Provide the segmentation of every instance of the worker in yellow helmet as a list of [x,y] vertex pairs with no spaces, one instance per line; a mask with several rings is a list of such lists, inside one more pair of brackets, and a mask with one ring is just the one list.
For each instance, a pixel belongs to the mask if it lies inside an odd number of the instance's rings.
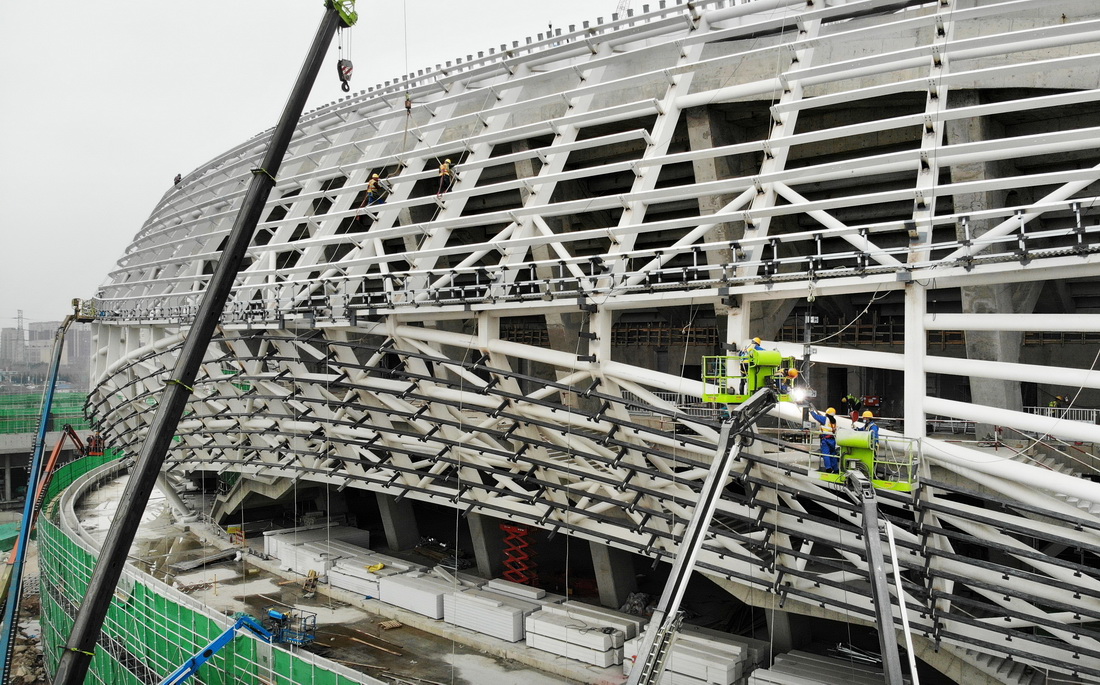
[[374,173],[368,181],[366,189],[367,193],[366,199],[367,205],[378,204],[383,204],[382,197],[384,189],[379,174]]
[[794,387],[795,382],[799,375],[798,369],[792,368],[783,369],[781,368],[777,370],[776,378],[778,385],[780,394],[788,394]]
[[454,171],[453,171],[451,159],[447,158],[439,167],[438,173],[439,175],[439,187],[437,192],[437,196],[441,195],[449,190],[453,183]]
[[879,427],[874,420],[873,413],[869,410],[865,410],[862,414],[859,420],[853,423],[853,429],[857,431],[868,431],[872,433],[873,437],[873,444],[877,444],[879,437]]
[[811,406],[809,415],[820,424],[820,451],[822,456],[824,469],[827,473],[839,473],[839,461],[835,435],[837,426],[834,407],[827,408],[824,414],[819,413]]

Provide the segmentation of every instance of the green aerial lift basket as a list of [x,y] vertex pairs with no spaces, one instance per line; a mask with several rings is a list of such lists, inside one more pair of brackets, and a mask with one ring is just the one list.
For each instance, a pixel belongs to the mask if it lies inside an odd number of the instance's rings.
[[[916,478],[916,460],[911,439],[876,439],[873,432],[839,428],[836,433],[836,441],[840,456],[840,474],[820,473],[821,480],[843,484],[847,479],[847,472],[854,469],[861,470],[876,489],[910,492],[914,489]],[[895,455],[895,447],[900,448]]]
[[784,358],[781,352],[774,350],[748,350],[743,355],[733,356],[703,356],[702,379],[704,386],[702,401],[729,404],[739,404],[744,402],[758,390],[770,386],[776,390],[779,401],[789,401],[786,387],[779,376],[795,366],[793,358]]

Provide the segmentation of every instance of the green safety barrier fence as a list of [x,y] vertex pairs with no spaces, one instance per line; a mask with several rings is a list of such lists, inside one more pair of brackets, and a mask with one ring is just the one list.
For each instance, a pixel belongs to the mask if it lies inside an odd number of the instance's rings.
[[[35,393],[21,393],[19,394],[0,395],[0,434],[36,433],[41,412],[42,395]],[[87,393],[71,392],[55,392],[51,406],[51,412],[49,431],[58,431],[67,423],[78,430],[90,428],[84,416],[83,409],[87,399]]]
[[[137,582],[130,587],[124,581],[112,601],[86,682],[137,684],[166,676],[225,630],[225,626],[199,610],[179,604],[156,587]],[[48,504],[38,524],[41,585],[41,617],[43,650],[49,674],[55,672],[71,630],[77,608],[86,591],[96,560],[58,527],[56,509]],[[279,648],[266,646],[248,637],[236,638],[201,668],[197,682],[213,685],[264,682],[274,685],[351,685],[360,681],[325,669]],[[58,469],[46,494],[48,503],[80,476],[121,456],[110,449],[102,456],[86,457]],[[269,648],[271,653],[270,667],[258,663]]]

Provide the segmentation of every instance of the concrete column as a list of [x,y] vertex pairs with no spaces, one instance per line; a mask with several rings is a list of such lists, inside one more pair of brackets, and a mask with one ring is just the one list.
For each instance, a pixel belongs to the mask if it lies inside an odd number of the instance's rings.
[[501,576],[504,570],[503,561],[503,532],[500,528],[500,520],[493,517],[471,513],[467,518],[471,535],[474,554],[478,569],[479,575],[485,578],[497,578]]
[[628,552],[596,542],[589,542],[601,604],[606,607],[616,609],[624,604],[629,594],[637,590],[637,586],[632,554]]
[[166,473],[162,472],[157,478],[156,483],[157,487],[164,495],[168,503],[176,512],[182,521],[194,521],[198,519],[198,515],[186,504],[177,492],[170,481]]
[[[685,110],[690,150],[694,151],[722,146],[748,138],[742,128],[723,120],[722,113],[710,107],[699,107]],[[748,155],[739,155],[734,157],[722,156],[692,161],[695,182],[702,183],[751,174],[754,168],[753,159]],[[737,313],[739,305],[724,298],[714,303],[715,314],[720,332],[727,343],[743,344],[744,339],[738,337],[738,333],[729,331],[729,317]],[[744,222],[738,221],[718,224],[704,237],[704,242],[729,241],[741,239],[744,235]],[[714,214],[735,198],[733,194],[700,196],[698,200],[700,215]],[[707,253],[708,264],[727,264],[733,262],[733,256],[728,248]]]
[[[1031,313],[1043,286],[1041,282],[972,286],[960,288],[963,313]],[[967,358],[1015,363],[1020,361],[1022,333],[1017,331],[967,331],[965,335]],[[1023,403],[1019,381],[970,378],[971,403],[1021,411]],[[953,120],[945,123],[945,133],[948,146],[1000,137],[1003,132],[991,118]],[[1019,196],[1015,190],[962,194],[954,196],[954,208],[957,213],[977,212],[986,209],[1026,203],[1033,198]],[[1015,171],[1009,167],[1010,161],[953,165],[950,170],[952,183],[960,183],[1014,175]],[[959,91],[950,93],[951,107],[974,106],[982,102],[978,91]],[[991,227],[991,220],[972,220],[968,222],[971,239],[980,236]],[[995,427],[989,424],[978,424],[976,437],[995,437]],[[964,240],[966,231],[961,223],[957,228],[957,237]]]
[[389,548],[396,551],[415,547],[419,542],[420,537],[417,524],[411,502],[406,500],[398,501],[395,496],[383,493],[376,493],[377,500]]
[[766,611],[765,614],[768,626],[769,637],[775,653],[787,652],[800,647],[810,644],[812,637],[804,617],[786,611]]
[[[552,350],[581,354],[588,354],[587,346],[578,338],[582,325],[582,318],[579,314],[556,312],[545,313],[545,319],[550,346]],[[539,362],[531,362],[531,375],[541,378],[557,380],[568,374],[569,370],[560,370]],[[538,176],[533,157],[515,162],[516,179],[534,178]],[[531,247],[531,258],[538,261],[548,262],[556,257],[548,245],[536,245]],[[537,268],[536,272],[538,279],[549,279],[555,276],[554,267],[542,266]],[[512,151],[519,152],[531,149],[527,140],[512,142]],[[567,232],[568,226],[560,225],[557,220],[547,219],[550,226],[559,232]],[[530,197],[530,192],[524,187],[520,191],[522,202],[526,205]]]

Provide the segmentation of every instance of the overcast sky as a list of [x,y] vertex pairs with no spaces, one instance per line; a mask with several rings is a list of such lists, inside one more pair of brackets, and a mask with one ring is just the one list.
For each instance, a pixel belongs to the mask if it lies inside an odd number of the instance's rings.
[[[172,2],[121,0],[34,2],[0,0],[0,236],[0,327],[13,327],[19,309],[27,321],[59,320],[68,313],[71,298],[92,296],[178,172],[184,174],[251,136],[274,126],[323,14],[322,0],[191,0]],[[544,32],[550,22],[560,29],[615,12],[619,0],[395,0],[358,3],[359,25],[344,33],[345,55],[354,61],[353,93],[406,73]],[[335,64],[336,40],[306,110],[341,98]]]

